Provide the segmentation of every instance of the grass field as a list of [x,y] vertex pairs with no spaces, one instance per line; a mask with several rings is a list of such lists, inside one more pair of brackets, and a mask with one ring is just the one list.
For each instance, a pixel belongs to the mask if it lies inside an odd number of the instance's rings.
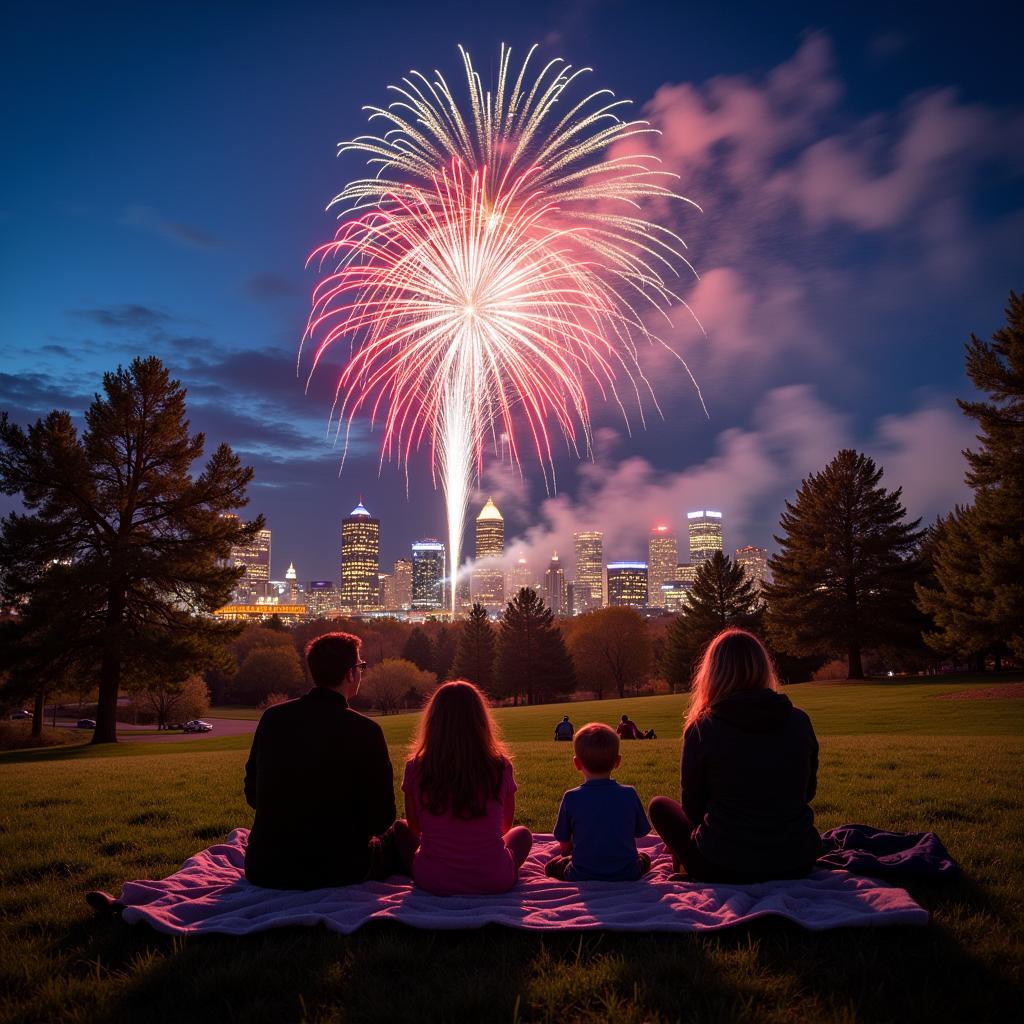
[[[249,736],[199,739],[184,743],[48,749],[0,754],[0,1020],[5,1021],[596,1021],[976,1021],[1016,1019],[1024,1012],[1024,789],[1024,700],[935,700],[935,696],[982,684],[801,685],[787,693],[811,714],[822,747],[816,819],[822,829],[853,820],[901,830],[936,830],[965,869],[959,882],[915,884],[910,891],[934,916],[929,928],[809,933],[775,921],[711,937],[676,935],[530,935],[494,928],[468,933],[423,933],[392,925],[369,927],[347,939],[320,929],[289,929],[241,939],[214,936],[184,941],[92,917],[81,900],[86,888],[118,889],[123,879],[166,875],[192,853],[252,820],[240,789]],[[553,725],[567,711],[577,727],[589,718],[614,722],[624,710],[660,739],[626,746],[619,780],[635,785],[643,798],[678,792],[679,725],[686,697],[667,696],[496,712],[516,757],[520,821],[536,831],[550,831],[561,792],[575,781],[566,746],[550,742]],[[380,718],[398,765],[417,716]]]

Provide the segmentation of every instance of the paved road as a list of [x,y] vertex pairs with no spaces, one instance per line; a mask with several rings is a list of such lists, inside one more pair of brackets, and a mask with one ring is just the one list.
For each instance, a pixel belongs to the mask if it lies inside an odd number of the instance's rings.
[[[133,725],[126,723],[119,723],[119,729],[132,732],[146,730],[147,735],[121,735],[120,740],[127,743],[132,742],[151,743],[188,742],[196,739],[253,734],[258,723],[256,720],[233,719],[220,719],[207,716],[205,720],[210,722],[215,728],[210,732],[200,733],[169,732],[157,730],[155,726]],[[57,727],[76,728],[76,722],[57,720]]]
[[[122,741],[147,743],[188,742],[198,739],[242,735],[250,735],[255,732],[258,722],[254,720],[232,719],[219,719],[208,716],[203,720],[210,722],[215,728],[209,733],[188,733],[159,731],[153,728],[152,735],[138,736],[124,736]],[[129,727],[131,730],[143,728],[139,726]]]

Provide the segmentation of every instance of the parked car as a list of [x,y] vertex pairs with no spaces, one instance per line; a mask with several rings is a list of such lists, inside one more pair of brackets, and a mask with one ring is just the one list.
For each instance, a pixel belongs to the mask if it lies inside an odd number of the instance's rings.
[[212,731],[213,727],[211,723],[201,720],[190,720],[182,726],[183,731],[188,733],[197,732],[207,732]]
[[77,723],[77,728],[82,729],[96,729],[96,724],[95,720],[87,719],[80,719]]
[[30,719],[33,717],[32,712],[23,709],[13,712],[10,716],[10,720],[19,720]]

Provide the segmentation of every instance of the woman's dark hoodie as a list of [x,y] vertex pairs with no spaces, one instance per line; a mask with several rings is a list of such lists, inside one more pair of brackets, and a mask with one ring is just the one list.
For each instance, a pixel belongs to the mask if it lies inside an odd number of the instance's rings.
[[815,793],[819,748],[809,717],[782,694],[765,689],[734,694],[715,703],[707,717],[685,729],[681,762],[682,806],[695,828],[693,839],[702,856],[712,863],[739,873],[780,877],[809,870],[820,850],[820,840],[809,804]]

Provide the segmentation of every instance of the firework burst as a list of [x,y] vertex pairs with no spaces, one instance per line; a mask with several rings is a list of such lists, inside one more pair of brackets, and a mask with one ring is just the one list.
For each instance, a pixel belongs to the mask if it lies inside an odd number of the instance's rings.
[[586,71],[553,59],[530,77],[531,51],[517,72],[510,71],[510,51],[502,46],[495,91],[486,91],[468,53],[461,50],[469,96],[465,113],[439,71],[432,80],[415,71],[392,89],[398,97],[387,108],[369,107],[370,122],[385,122],[383,134],[361,136],[338,147],[364,154],[376,175],[351,182],[332,202],[341,220],[334,238],[309,256],[321,272],[303,342],[314,346],[310,376],[332,344],[348,343],[347,358],[338,381],[333,413],[346,440],[354,418],[363,414],[383,429],[381,460],[394,459],[407,468],[413,454],[426,447],[446,497],[452,612],[467,502],[488,448],[504,433],[517,466],[524,448],[532,448],[544,468],[546,485],[554,486],[554,433],[576,454],[591,454],[588,389],[617,402],[626,415],[625,398],[643,415],[644,401],[658,404],[638,361],[637,342],[663,343],[646,327],[640,312],[652,307],[664,316],[679,299],[670,286],[681,263],[691,270],[681,237],[640,215],[644,199],[679,199],[653,156],[608,154],[614,144],[654,130],[618,114],[624,103],[602,89],[567,104],[565,94]]

